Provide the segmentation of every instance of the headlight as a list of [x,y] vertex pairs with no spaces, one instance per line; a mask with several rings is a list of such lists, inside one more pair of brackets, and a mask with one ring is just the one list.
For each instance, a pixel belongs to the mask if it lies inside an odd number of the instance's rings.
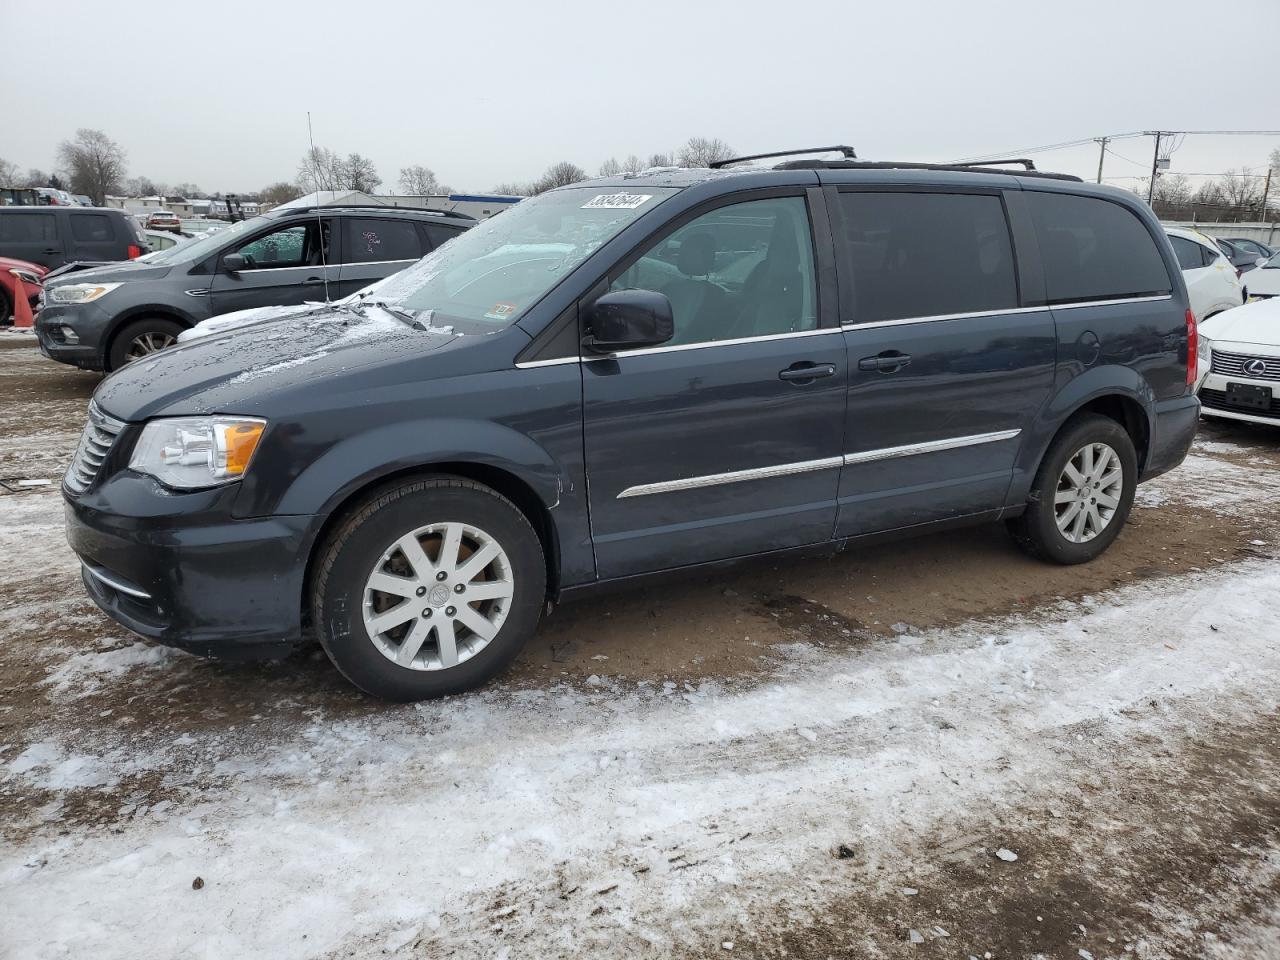
[[167,486],[181,489],[200,489],[229,483],[241,478],[247,469],[267,423],[259,418],[216,417],[159,418],[146,424],[130,459],[129,469],[154,477]]
[[88,303],[99,299],[119,287],[121,283],[107,283],[103,284],[70,284],[54,286],[47,289],[47,300],[54,303]]
[[1197,350],[1199,359],[1207,361],[1211,360],[1211,340],[1200,333],[1198,336],[1198,348]]

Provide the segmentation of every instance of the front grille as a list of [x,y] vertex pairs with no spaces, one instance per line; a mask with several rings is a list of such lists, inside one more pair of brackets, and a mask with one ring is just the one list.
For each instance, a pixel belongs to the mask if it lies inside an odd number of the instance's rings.
[[[1212,349],[1211,369],[1213,373],[1229,376],[1257,380],[1265,380],[1280,381],[1280,357],[1271,357],[1223,352]],[[1246,372],[1244,368],[1246,364],[1256,361],[1262,362],[1264,368],[1263,372]]]
[[1266,417],[1280,417],[1280,398],[1273,396],[1270,411],[1228,402],[1226,392],[1202,388],[1198,394],[1203,406],[1213,409],[1218,409]]
[[95,479],[111,447],[124,425],[121,421],[106,415],[91,401],[88,412],[88,420],[71,464],[64,478],[65,485],[73,492],[80,493],[88,489]]

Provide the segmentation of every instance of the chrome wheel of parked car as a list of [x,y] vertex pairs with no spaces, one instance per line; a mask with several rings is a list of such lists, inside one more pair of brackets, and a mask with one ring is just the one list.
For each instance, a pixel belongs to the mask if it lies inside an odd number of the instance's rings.
[[1120,505],[1124,487],[1124,469],[1116,452],[1105,443],[1089,443],[1077,451],[1068,461],[1059,478],[1054,499],[1056,523],[1065,538],[1074,543],[1088,542],[1100,534],[1113,519]]
[[483,530],[461,522],[435,523],[407,533],[391,544],[377,561],[365,584],[362,614],[368,635],[381,653],[400,666],[420,670],[439,670],[457,666],[483,650],[506,622],[515,588],[511,562],[499,542]]
[[145,332],[136,336],[130,341],[126,356],[126,362],[142,358],[173,345],[177,337],[166,332]]

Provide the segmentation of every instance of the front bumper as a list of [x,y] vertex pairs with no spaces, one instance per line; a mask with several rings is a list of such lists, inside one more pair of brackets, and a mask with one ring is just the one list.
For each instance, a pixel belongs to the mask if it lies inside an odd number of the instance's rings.
[[[1211,362],[1206,358],[1200,358],[1198,372],[1200,377],[1197,392],[1202,404],[1202,411],[1205,416],[1272,425],[1280,425],[1280,380],[1256,378],[1241,374],[1225,374],[1212,372]],[[1266,388],[1272,391],[1272,402],[1269,410],[1234,404],[1228,400],[1228,384],[1241,384]],[[1238,346],[1230,344],[1223,348],[1230,353],[1263,356],[1275,355],[1275,348],[1262,348],[1246,345]]]
[[[35,327],[41,353],[48,358],[90,370],[104,370],[103,334],[108,328],[112,315],[94,303],[74,305],[50,304],[47,300],[35,319]],[[60,332],[63,327],[73,329],[79,340],[74,343],[67,342]]]
[[199,654],[234,659],[267,659],[286,655],[300,643],[307,544],[319,519],[312,516],[286,516],[236,520],[230,514],[236,486],[186,493],[171,493],[149,478],[125,470],[79,496],[64,489],[67,540],[83,564],[83,577],[88,594],[110,617],[144,638]]

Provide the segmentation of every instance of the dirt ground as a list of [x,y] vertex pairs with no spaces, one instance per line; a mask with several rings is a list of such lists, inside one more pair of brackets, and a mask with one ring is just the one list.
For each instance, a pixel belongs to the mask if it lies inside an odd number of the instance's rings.
[[[997,802],[964,811],[947,828],[902,828],[871,843],[833,825],[821,869],[802,876],[786,865],[747,864],[731,898],[739,932],[721,939],[669,906],[651,955],[821,957],[1280,957],[1280,678],[1269,674],[1249,687],[1247,716],[1226,709],[1227,688],[1187,690],[1173,710],[1157,698],[1105,706],[1079,729],[1067,718],[1054,736],[1052,780],[990,756],[991,774],[1007,786]],[[556,609],[494,693],[512,703],[563,693],[608,703],[653,693],[756,697],[811,674],[815,662],[885,664],[907,672],[915,647],[1082,616],[1119,591],[1150,588],[1173,596],[1208,576],[1274,565],[1280,536],[1280,430],[1206,421],[1186,466],[1143,487],[1128,528],[1108,554],[1086,567],[1052,567],[1030,560],[995,526],[851,550],[833,558],[745,565],[733,572],[568,604]],[[82,594],[74,559],[60,539],[59,478],[78,438],[85,405],[99,377],[42,360],[28,337],[7,333],[0,341],[0,549],[12,563],[0,591],[0,844],[38,865],[45,852],[128,831],[141,812],[192,808],[230,757],[270,744],[287,753],[310,724],[378,726],[413,710],[372,702],[349,688],[317,651],[267,665],[230,665],[145,646],[103,617]],[[390,950],[383,932],[298,949],[297,956],[459,955],[428,928]],[[514,913],[486,930],[484,956],[562,955],[516,922]],[[48,775],[32,776],[34,748],[75,742],[78,761],[111,774],[92,777],[50,762]],[[652,908],[612,903],[607,890],[576,922],[593,931],[611,917],[630,929]],[[155,765],[130,763],[131,757],[189,740],[202,746]],[[1275,619],[1257,625],[1261,650],[1280,652]],[[803,904],[778,895],[778,884],[803,892]],[[996,845],[1019,852],[1015,862],[992,857]],[[750,753],[720,759],[754,770]],[[592,955],[589,938],[563,955]],[[912,805],[911,788],[887,804]],[[0,915],[7,890],[0,866]]]

